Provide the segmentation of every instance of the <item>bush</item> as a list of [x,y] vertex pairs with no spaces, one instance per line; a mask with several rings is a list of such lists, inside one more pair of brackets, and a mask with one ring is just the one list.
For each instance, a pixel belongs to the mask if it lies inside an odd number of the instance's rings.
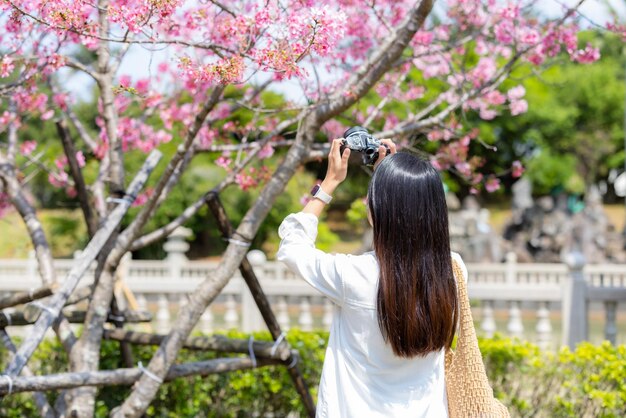
[[[580,344],[574,352],[564,348],[557,353],[542,353],[535,345],[497,336],[492,339],[479,339],[488,374],[496,395],[508,406],[513,417],[626,417],[626,346],[613,346],[607,343],[597,346],[587,343]],[[204,377],[193,377],[178,379],[162,386],[147,413],[151,417],[237,417],[255,414],[259,416],[285,416],[292,411],[306,417],[299,397],[285,368],[276,366]],[[287,338],[291,345],[299,350],[303,359],[300,367],[315,399],[328,337],[328,332],[303,332],[292,329]],[[29,364],[39,374],[54,373],[66,370],[67,359],[62,349],[55,341],[49,340],[42,344]],[[0,416],[11,418],[37,416],[32,398],[27,394],[15,394],[4,399],[0,406]],[[129,393],[129,387],[108,387],[99,389],[96,407],[96,417],[107,417],[111,408],[120,404]],[[123,368],[118,342],[104,341],[102,348],[101,369]],[[216,358],[215,353],[182,350],[179,357],[187,362]],[[135,360],[147,364],[155,347],[134,347]],[[267,332],[253,333],[255,340],[270,340]],[[226,334],[232,338],[248,338],[248,334],[232,331]],[[0,351],[0,361],[4,367],[7,360],[6,351]],[[54,402],[56,395],[48,392],[49,399]]]

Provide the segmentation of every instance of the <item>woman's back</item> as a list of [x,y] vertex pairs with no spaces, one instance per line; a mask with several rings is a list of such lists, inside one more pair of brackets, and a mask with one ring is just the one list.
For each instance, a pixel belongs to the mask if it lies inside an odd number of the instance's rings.
[[[407,358],[395,355],[389,343],[384,339],[379,326],[376,309],[379,273],[379,264],[373,251],[359,256],[326,254],[316,249],[314,243],[317,232],[317,218],[309,214],[299,213],[288,216],[280,227],[281,245],[277,256],[314,287],[332,299],[335,305],[329,341],[320,385],[317,412],[319,417],[447,417],[445,396],[443,351],[435,351],[422,356]],[[455,258],[462,264],[460,257],[454,253]]]

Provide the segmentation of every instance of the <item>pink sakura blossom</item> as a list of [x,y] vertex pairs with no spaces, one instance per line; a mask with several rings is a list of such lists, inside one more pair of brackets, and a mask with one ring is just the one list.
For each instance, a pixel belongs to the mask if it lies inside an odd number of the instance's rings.
[[427,46],[431,44],[435,36],[433,32],[425,31],[419,31],[414,35],[413,42],[414,44],[419,45]]
[[436,170],[441,171],[443,170],[443,166],[440,163],[436,158],[434,158],[430,160],[431,164]]
[[12,59],[9,55],[4,55],[0,61],[0,77],[5,78],[11,75],[15,67],[14,63]]
[[[302,206],[304,206],[313,199],[312,198],[307,192],[300,197],[299,202]],[[0,214],[1,216],[1,211]]]
[[119,85],[122,87],[127,88],[131,86],[132,80],[130,76],[128,75],[123,75],[119,77]]
[[101,142],[103,143],[99,143],[94,151],[94,155],[97,159],[102,160],[108,150],[108,144],[105,142]]
[[69,178],[68,174],[64,171],[60,171],[59,173],[50,173],[48,177],[49,182],[52,186],[61,188],[66,186],[68,183]]
[[496,90],[489,92],[484,96],[484,101],[490,105],[496,106],[504,104],[506,100],[506,97],[500,92]]
[[495,61],[492,57],[481,57],[475,68],[471,72],[469,77],[475,87],[479,86],[490,79],[495,75],[497,69],[497,65]]
[[396,126],[399,122],[400,121],[398,117],[394,114],[390,114],[385,118],[385,123],[382,130],[386,130],[391,129]]
[[511,3],[510,3],[501,9],[500,9],[498,13],[503,20],[514,20],[518,18],[520,14],[520,10],[519,5]]
[[490,176],[485,183],[485,188],[487,192],[492,193],[500,189],[500,180],[493,176]]
[[509,106],[510,107],[511,115],[515,116],[521,114],[525,113],[528,109],[528,104],[526,100],[522,99],[520,100],[516,100],[511,102]]
[[457,162],[454,166],[457,171],[462,175],[467,177],[470,176],[471,172],[471,168],[468,162],[462,161],[464,162]]
[[13,207],[10,198],[9,198],[8,194],[4,193],[5,192],[0,192],[0,218],[4,217],[12,208]]
[[235,176],[235,181],[243,191],[245,191],[251,188],[253,188],[257,185],[257,181],[250,175],[242,173],[240,173]]
[[137,80],[137,81],[134,86],[138,94],[142,95],[146,95],[148,93],[150,85],[150,80],[146,78],[142,78],[144,79]]
[[68,105],[69,95],[66,93],[57,93],[59,94],[54,94],[52,99],[54,104],[62,110],[65,111],[68,109]]
[[15,114],[5,110],[0,117],[0,124],[1,126],[5,126],[9,124],[11,122],[16,119],[16,115]]
[[320,129],[328,136],[329,140],[335,139],[337,138],[341,138],[348,127],[342,124],[335,119],[331,119],[325,123]]
[[35,150],[37,145],[36,141],[28,140],[23,142],[20,146],[20,152],[21,154],[26,156],[31,155],[34,150]]
[[479,117],[484,120],[491,120],[495,118],[498,114],[498,112],[494,109],[492,109],[484,105],[483,105],[479,107]]
[[54,163],[57,168],[58,169],[62,171],[63,171],[68,164],[68,162],[67,157],[63,156],[56,159],[55,159]]
[[274,154],[274,150],[273,146],[269,143],[266,143],[261,149],[258,153],[257,155],[259,159],[264,159],[268,158]]
[[86,163],[84,155],[82,151],[77,151],[75,157],[77,162],[80,168],[84,167]]
[[471,184],[476,185],[483,181],[484,175],[481,173],[474,173],[471,180]]
[[404,93],[403,98],[404,100],[409,101],[415,100],[419,99],[423,97],[425,92],[425,87],[421,86],[410,86],[408,90]]
[[198,131],[198,145],[200,149],[209,149],[212,145],[215,139],[218,135],[216,131],[209,128],[206,124]]
[[596,61],[600,58],[600,54],[599,49],[595,48],[588,44],[584,50],[578,50],[572,54],[572,59],[577,62],[585,64],[592,63]]
[[511,169],[511,173],[513,178],[520,178],[524,171],[524,167],[522,165],[520,161],[514,161],[512,164]]
[[131,207],[139,207],[143,206],[154,193],[154,189],[152,188],[147,188],[145,192],[138,195],[131,205]]
[[525,92],[525,88],[523,85],[519,85],[513,88],[512,88],[507,91],[507,98],[511,101],[519,100],[520,99],[525,96],[526,90]]
[[41,120],[45,121],[51,119],[54,115],[54,110],[50,109],[48,111],[44,112],[41,116]]
[[520,40],[523,44],[529,45],[533,45],[537,44],[540,40],[540,35],[537,30],[534,29],[524,28],[521,33]]
[[215,160],[215,164],[223,168],[228,170],[230,169],[230,165],[232,162],[231,158],[225,155],[221,155],[223,156],[218,157],[216,161]]

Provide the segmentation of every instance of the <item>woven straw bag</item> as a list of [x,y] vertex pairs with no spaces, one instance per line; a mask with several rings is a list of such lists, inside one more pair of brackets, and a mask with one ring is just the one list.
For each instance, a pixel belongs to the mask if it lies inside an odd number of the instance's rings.
[[479,348],[474,326],[464,277],[461,269],[457,262],[453,259],[453,269],[457,282],[459,305],[459,326],[456,350],[447,349],[445,357],[445,376],[449,418],[510,418],[509,413],[505,406],[494,397],[492,388],[489,384]]

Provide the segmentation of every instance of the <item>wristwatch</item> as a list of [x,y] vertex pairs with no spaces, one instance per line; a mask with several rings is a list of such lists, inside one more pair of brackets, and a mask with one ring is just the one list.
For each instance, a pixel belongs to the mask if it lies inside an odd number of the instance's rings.
[[330,203],[332,199],[332,196],[323,191],[320,185],[316,184],[311,190],[311,194],[313,197],[318,199],[322,201],[326,204]]

